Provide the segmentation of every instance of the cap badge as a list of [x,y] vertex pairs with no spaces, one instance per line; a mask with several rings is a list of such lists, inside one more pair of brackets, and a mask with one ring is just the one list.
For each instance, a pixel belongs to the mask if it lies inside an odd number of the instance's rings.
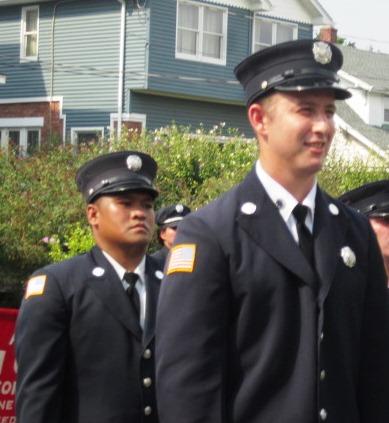
[[331,203],[330,205],[329,203],[329,210],[332,215],[339,215],[339,210],[337,206],[335,204]]
[[264,80],[265,81],[262,81],[261,85],[261,89],[263,89],[263,90],[267,88],[268,84],[268,81]]
[[313,49],[312,49],[315,61],[319,63],[324,65],[330,63],[332,59],[332,51],[330,45],[324,42],[320,41],[313,43]]
[[97,277],[101,277],[103,274],[104,276],[105,270],[101,267],[96,267],[92,270],[92,274]]
[[129,170],[135,172],[139,171],[142,167],[142,159],[137,155],[129,155],[126,160],[126,163]]
[[247,215],[251,215],[255,213],[256,209],[257,208],[255,204],[251,202],[245,202],[241,207],[241,212]]
[[356,263],[356,258],[355,254],[351,248],[347,246],[341,248],[340,254],[342,258],[345,265],[350,268],[354,267]]
[[92,195],[94,191],[93,187],[92,189],[91,187],[88,192],[90,196],[91,195]]
[[177,204],[175,207],[176,212],[178,213],[182,213],[184,210],[184,208],[182,204]]

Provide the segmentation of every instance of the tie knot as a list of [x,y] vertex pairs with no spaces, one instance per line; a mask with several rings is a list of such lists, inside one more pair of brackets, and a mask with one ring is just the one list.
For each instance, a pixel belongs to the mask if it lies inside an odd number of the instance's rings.
[[136,273],[132,272],[126,272],[124,275],[123,279],[127,282],[128,282],[129,286],[128,290],[131,292],[133,289],[139,277],[140,276]]
[[308,207],[298,203],[295,207],[292,212],[296,220],[299,224],[305,224],[305,220],[309,209],[308,208]]

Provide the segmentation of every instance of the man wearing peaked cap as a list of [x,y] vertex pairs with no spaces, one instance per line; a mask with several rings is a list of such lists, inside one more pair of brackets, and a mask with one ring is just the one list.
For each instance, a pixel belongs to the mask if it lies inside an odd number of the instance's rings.
[[377,237],[383,257],[389,286],[389,179],[368,183],[345,193],[338,198],[344,202],[344,203],[354,208],[369,218],[369,220]]
[[156,338],[157,399],[161,423],[307,423],[328,421],[335,423],[384,423],[389,421],[389,352],[385,271],[377,242],[368,220],[321,190],[315,177],[323,166],[335,132],[334,117],[337,100],[347,99],[351,94],[339,85],[337,73],[342,64],[342,53],[335,45],[313,40],[298,40],[273,46],[255,53],[241,62],[234,71],[245,92],[248,118],[258,141],[260,155],[252,170],[243,181],[219,198],[184,219],[178,229],[176,239],[168,258],[158,304]]
[[160,209],[156,214],[156,223],[158,227],[158,239],[162,247],[152,255],[159,263],[162,268],[164,267],[167,256],[174,242],[178,225],[183,219],[187,215],[191,212],[190,208],[181,204],[174,205],[171,205]]
[[76,183],[86,202],[86,213],[96,244],[90,252],[60,263],[49,265],[36,271],[29,280],[18,318],[15,339],[18,368],[16,399],[17,419],[19,423],[107,423],[158,422],[154,388],[154,331],[156,306],[162,272],[156,261],[145,253],[152,236],[154,225],[154,200],[158,194],[154,184],[158,164],[149,155],[135,151],[121,151],[100,156],[84,164],[77,172]]

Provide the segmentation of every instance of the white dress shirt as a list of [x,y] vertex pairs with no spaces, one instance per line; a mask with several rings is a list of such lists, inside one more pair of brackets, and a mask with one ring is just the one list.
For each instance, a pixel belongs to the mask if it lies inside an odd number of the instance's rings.
[[[263,168],[259,160],[256,163],[256,173],[267,194],[277,207],[281,216],[285,222],[295,241],[298,243],[298,236],[296,222],[292,212],[295,207],[299,202],[280,184],[271,177]],[[316,180],[312,188],[301,204],[308,207],[308,211],[305,223],[310,232],[313,232],[315,205],[315,200],[317,188]]]
[[[141,261],[134,271],[134,273],[138,274],[138,279],[135,285],[139,295],[140,303],[140,325],[143,330],[144,328],[147,302],[145,280],[145,268],[146,256],[143,256]],[[120,265],[117,261],[104,251],[103,252],[104,255],[113,267],[118,275],[119,278],[122,283],[124,291],[125,289],[126,291],[129,286],[128,282],[123,279],[124,275],[127,271],[124,267]]]

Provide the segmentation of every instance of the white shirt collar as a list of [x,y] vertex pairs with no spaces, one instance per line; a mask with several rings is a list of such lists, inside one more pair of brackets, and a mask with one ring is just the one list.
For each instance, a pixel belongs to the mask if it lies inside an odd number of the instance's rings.
[[[270,198],[277,207],[284,221],[287,223],[291,216],[293,209],[298,203],[298,202],[291,193],[287,191],[284,187],[272,178],[263,168],[259,160],[258,160],[255,167],[256,173],[266,192]],[[313,230],[313,224],[315,208],[315,201],[317,189],[317,183],[315,180],[313,187],[303,201],[302,204],[308,207],[309,211],[307,215],[306,224],[311,231]]]
[[[102,251],[104,255],[113,267],[121,281],[123,280],[124,274],[128,271],[120,264],[111,256],[106,252]],[[137,282],[138,283],[144,284],[145,276],[145,268],[146,256],[143,256],[143,257],[141,261],[134,271],[134,273],[138,274],[139,278]]]

